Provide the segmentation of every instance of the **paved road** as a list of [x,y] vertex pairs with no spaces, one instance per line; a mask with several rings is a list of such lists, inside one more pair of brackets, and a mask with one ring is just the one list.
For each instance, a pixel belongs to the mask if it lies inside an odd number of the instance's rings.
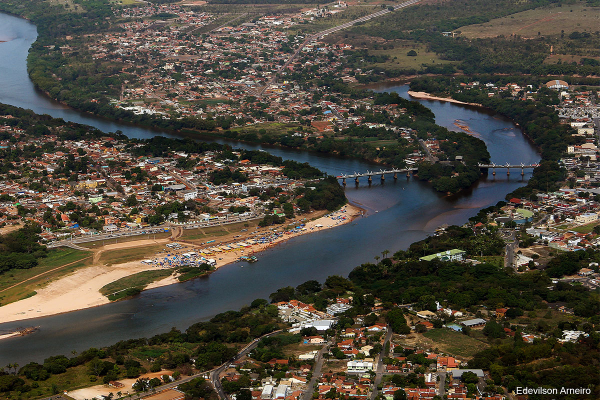
[[327,344],[318,352],[315,361],[315,366],[312,377],[308,384],[307,388],[301,397],[301,400],[310,400],[314,391],[314,387],[318,380],[321,376],[321,372],[324,361],[323,356],[325,352],[329,350],[329,344]]
[[434,163],[436,163],[440,160],[438,158],[432,155],[431,151],[427,146],[423,140],[424,139],[420,139],[418,140],[420,145],[426,154],[426,157],[429,162]]
[[505,267],[514,267],[515,257],[515,248],[518,247],[518,241],[516,237],[516,232],[513,230],[507,233],[506,237],[504,234],[503,238],[508,241],[505,247]]
[[383,376],[384,370],[384,362],[383,364],[384,354],[386,346],[390,341],[393,333],[390,326],[387,326],[387,330],[385,338],[383,345],[383,349],[379,356],[378,355],[378,360],[375,379],[373,389],[371,396],[371,400],[373,400],[377,397],[378,393],[378,386],[381,382]]
[[440,378],[439,384],[439,388],[438,395],[443,398],[445,394],[445,386],[446,372],[444,371],[440,372],[438,372],[438,374]]

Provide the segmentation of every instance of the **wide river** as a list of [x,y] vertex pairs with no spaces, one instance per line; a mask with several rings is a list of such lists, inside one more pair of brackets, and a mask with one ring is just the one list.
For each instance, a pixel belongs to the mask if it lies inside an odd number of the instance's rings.
[[[495,178],[482,178],[473,188],[455,196],[443,196],[433,191],[428,184],[404,177],[395,182],[390,178],[382,185],[376,179],[370,187],[365,180],[356,188],[352,182],[345,190],[350,201],[361,205],[369,211],[368,216],[337,228],[292,239],[259,255],[259,262],[240,268],[240,264],[225,266],[206,278],[147,291],[133,299],[95,308],[54,316],[0,325],[0,331],[25,326],[41,326],[40,330],[28,336],[0,341],[0,365],[17,362],[22,365],[29,361],[40,361],[49,356],[108,345],[123,339],[148,336],[167,331],[172,327],[185,328],[195,322],[208,319],[218,313],[247,305],[256,298],[265,298],[280,287],[297,285],[311,279],[324,281],[327,276],[335,274],[346,276],[356,265],[371,261],[384,250],[394,251],[407,248],[409,244],[425,237],[442,224],[463,224],[481,208],[495,204],[509,192],[524,184],[531,174],[525,174],[525,182],[515,170],[509,177],[501,173]],[[30,109],[36,112],[94,126],[104,131],[121,130],[130,137],[145,138],[159,134],[171,136],[167,133],[120,124],[80,113],[53,102],[34,88],[27,75],[26,58],[29,47],[37,37],[36,26],[24,20],[0,13],[0,48],[0,102]],[[434,101],[422,101],[435,112],[437,124],[456,130],[455,122],[468,125],[473,133],[487,144],[492,160],[497,163],[536,163],[540,157],[514,124],[504,118],[480,110]],[[366,162],[305,152],[238,143],[234,146],[256,149],[262,148],[282,157],[309,163],[333,175],[371,170],[380,168]],[[377,89],[397,92],[406,98],[408,87],[404,85]]]

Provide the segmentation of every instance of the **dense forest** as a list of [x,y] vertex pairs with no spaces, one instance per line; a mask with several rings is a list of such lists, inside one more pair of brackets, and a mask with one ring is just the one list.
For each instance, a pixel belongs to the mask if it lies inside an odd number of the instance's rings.
[[11,269],[28,269],[38,265],[38,260],[46,256],[47,252],[46,247],[37,243],[40,239],[39,234],[42,231],[38,225],[28,224],[17,230],[0,236],[0,274]]

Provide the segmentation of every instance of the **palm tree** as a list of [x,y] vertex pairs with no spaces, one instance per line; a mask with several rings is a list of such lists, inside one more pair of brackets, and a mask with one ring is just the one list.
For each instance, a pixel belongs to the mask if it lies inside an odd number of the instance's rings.
[[387,250],[382,251],[383,258],[387,258],[387,256],[390,252],[390,251],[386,249]]
[[375,256],[374,258],[376,261],[377,263],[380,258],[379,256]]
[[18,363],[14,363],[13,365],[15,376],[17,373],[17,372],[19,365]]
[[12,364],[10,363],[8,364],[7,364],[5,368],[7,369],[10,374],[10,370],[12,369]]

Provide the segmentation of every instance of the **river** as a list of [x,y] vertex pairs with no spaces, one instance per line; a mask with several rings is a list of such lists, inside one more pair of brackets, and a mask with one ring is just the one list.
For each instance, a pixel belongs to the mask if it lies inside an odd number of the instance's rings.
[[[130,300],[65,314],[0,325],[0,331],[25,326],[40,326],[40,330],[28,336],[0,341],[0,365],[17,362],[22,365],[30,361],[41,361],[50,355],[63,354],[70,356],[71,352],[113,344],[118,340],[158,334],[174,327],[183,329],[195,322],[208,319],[218,313],[247,305],[256,298],[265,298],[280,287],[297,285],[311,279],[322,281],[331,274],[347,275],[355,266],[371,260],[385,250],[393,252],[427,236],[442,224],[462,224],[481,208],[495,204],[509,192],[524,184],[531,175],[527,172],[523,181],[518,173],[482,179],[470,189],[454,196],[444,196],[434,192],[428,184],[403,177],[394,182],[391,178],[384,183],[375,182],[369,187],[364,180],[358,187],[351,184],[346,187],[346,194],[350,201],[364,206],[369,212],[369,216],[340,227],[292,239],[259,255],[259,262],[240,268],[240,263],[223,267],[208,277],[147,291]],[[172,136],[167,133],[122,124],[80,113],[53,102],[34,88],[26,73],[26,59],[28,48],[38,35],[35,26],[27,21],[0,13],[0,40],[7,41],[0,44],[0,102],[30,109],[36,112],[94,126],[104,131],[120,130],[130,137],[145,138],[158,134]],[[477,109],[433,101],[421,101],[435,113],[437,124],[456,130],[455,121],[467,126],[487,144],[493,163],[534,163],[539,161],[539,155],[514,124],[502,117]],[[378,167],[366,162],[286,149],[236,143],[238,147],[267,150],[281,157],[309,163],[333,175],[371,170]],[[408,86],[402,85],[376,89],[394,91],[407,98]]]

